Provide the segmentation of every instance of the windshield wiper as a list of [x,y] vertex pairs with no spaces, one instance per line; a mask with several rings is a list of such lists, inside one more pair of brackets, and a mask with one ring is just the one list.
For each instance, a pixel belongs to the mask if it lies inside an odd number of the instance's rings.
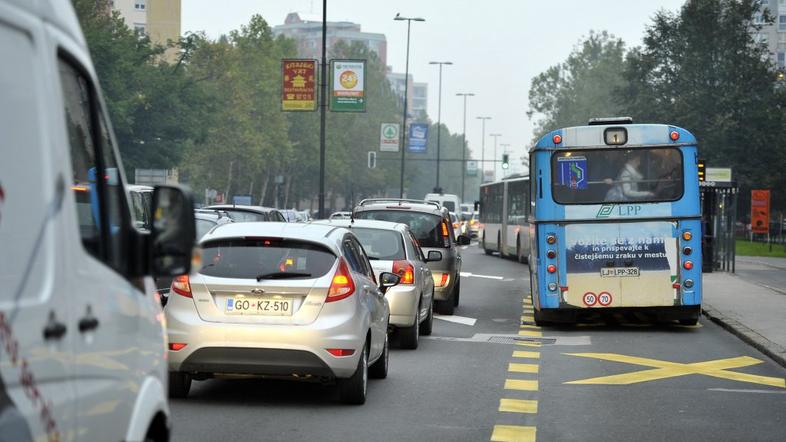
[[256,278],[258,282],[264,279],[286,279],[304,277],[312,277],[311,273],[295,272],[276,272],[272,273],[260,274]]

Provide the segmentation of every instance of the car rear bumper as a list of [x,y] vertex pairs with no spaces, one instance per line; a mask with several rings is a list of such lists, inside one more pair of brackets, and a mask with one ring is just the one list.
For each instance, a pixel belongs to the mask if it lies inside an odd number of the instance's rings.
[[[266,375],[275,376],[309,376],[335,378],[348,378],[355,372],[362,347],[365,343],[369,324],[365,324],[354,314],[333,315],[319,319],[308,325],[273,325],[206,322],[199,318],[195,310],[185,308],[171,309],[167,307],[168,337],[170,343],[186,343],[185,347],[178,351],[168,350],[169,371],[179,371],[205,375],[220,374]],[[337,357],[327,352],[328,348],[355,350],[351,356]]]
[[408,327],[413,325],[416,317],[420,294],[420,290],[414,285],[399,285],[391,288],[386,292],[385,296],[388,301],[390,309],[390,319],[389,324],[396,327]]

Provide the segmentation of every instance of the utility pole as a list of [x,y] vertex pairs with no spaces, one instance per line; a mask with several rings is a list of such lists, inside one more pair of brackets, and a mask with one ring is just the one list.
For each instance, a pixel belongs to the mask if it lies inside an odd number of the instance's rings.
[[498,133],[493,133],[495,134],[489,134],[489,136],[494,137],[494,150],[492,163],[493,167],[493,181],[497,181],[497,144],[498,138],[502,135]]
[[476,118],[482,121],[481,157],[481,164],[480,171],[481,175],[480,180],[481,184],[483,184],[485,177],[484,171],[485,171],[485,121],[491,119],[491,117],[485,116],[478,116]]
[[467,148],[466,143],[466,119],[467,97],[471,97],[475,95],[474,93],[458,93],[455,95],[463,97],[463,124],[462,141],[461,184],[461,202],[465,202],[465,189],[466,167],[466,152]]
[[325,132],[326,124],[326,109],[328,104],[327,93],[327,70],[326,39],[327,27],[326,23],[327,13],[327,0],[323,0],[322,46],[320,89],[320,142],[319,165],[319,183],[318,206],[318,219],[323,219],[327,217],[325,211],[325,176],[326,136]]
[[400,21],[407,20],[407,37],[405,71],[404,81],[405,85],[404,95],[403,116],[403,120],[401,134],[401,157],[400,194],[400,198],[404,198],[404,186],[405,164],[406,139],[407,133],[407,115],[408,93],[408,75],[409,57],[411,21],[418,21],[423,22],[426,20],[422,18],[412,18],[402,17],[398,12],[393,20]]
[[452,65],[452,62],[447,61],[445,62],[439,62],[431,61],[429,65],[439,65],[438,107],[437,143],[437,150],[436,173],[436,182],[434,190],[435,193],[442,193],[439,183],[440,173],[440,146],[441,124],[441,107],[442,73],[442,69],[443,65]]

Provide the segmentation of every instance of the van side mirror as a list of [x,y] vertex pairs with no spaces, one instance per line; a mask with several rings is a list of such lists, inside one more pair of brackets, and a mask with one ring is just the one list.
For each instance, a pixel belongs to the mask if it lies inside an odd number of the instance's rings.
[[152,224],[150,240],[150,260],[153,276],[157,277],[182,275],[190,272],[195,240],[195,224],[193,199],[189,193],[180,187],[163,185],[155,187],[153,195],[152,208]]
[[465,235],[459,235],[457,238],[457,244],[461,246],[467,245],[471,244],[469,243],[471,242],[469,237]]
[[437,262],[442,260],[442,252],[433,250],[428,252],[428,254],[426,258],[426,262]]
[[382,272],[380,275],[379,290],[384,294],[390,288],[399,284],[401,279],[399,275],[393,273],[387,272]]

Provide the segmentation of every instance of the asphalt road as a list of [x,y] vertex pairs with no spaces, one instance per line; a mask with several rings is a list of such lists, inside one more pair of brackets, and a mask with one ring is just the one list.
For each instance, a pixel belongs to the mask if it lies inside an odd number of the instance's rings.
[[370,381],[368,402],[362,406],[341,405],[334,387],[291,382],[256,380],[211,380],[194,383],[188,400],[171,400],[174,441],[387,441],[590,440],[784,440],[786,432],[786,370],[705,318],[698,327],[629,323],[536,328],[531,323],[526,266],[484,254],[474,245],[464,251],[464,271],[473,274],[463,276],[461,305],[452,319],[466,324],[435,319],[433,336],[423,339],[418,350],[392,349],[388,379]]

